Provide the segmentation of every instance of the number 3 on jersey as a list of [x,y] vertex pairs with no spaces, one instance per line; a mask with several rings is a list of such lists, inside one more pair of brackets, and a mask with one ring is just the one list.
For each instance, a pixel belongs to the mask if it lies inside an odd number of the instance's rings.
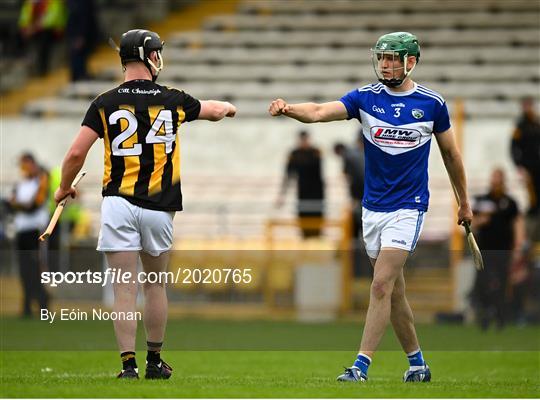
[[[116,125],[121,118],[127,120],[127,127],[111,142],[111,148],[113,156],[120,156],[124,157],[131,156],[137,156],[142,154],[142,144],[136,143],[131,147],[123,149],[122,144],[130,138],[136,133],[138,125],[137,117],[129,110],[122,109],[112,113],[109,117],[109,125]],[[165,144],[166,153],[169,154],[172,150],[172,145],[174,141],[172,117],[171,110],[161,109],[152,124],[151,128],[147,134],[145,140],[149,144]],[[162,125],[164,125],[165,135],[159,135]]]

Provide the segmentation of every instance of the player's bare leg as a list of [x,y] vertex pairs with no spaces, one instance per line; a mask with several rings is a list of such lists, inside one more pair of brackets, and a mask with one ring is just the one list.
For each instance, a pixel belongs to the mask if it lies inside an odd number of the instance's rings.
[[[124,252],[107,252],[106,255],[109,268],[116,268],[117,272],[120,268],[123,273],[130,272],[132,277],[128,283],[119,283],[115,282],[113,285],[114,291],[114,300],[113,311],[118,312],[134,313],[136,310],[136,302],[138,290],[138,284],[134,278],[136,276],[139,253],[135,251],[126,251]],[[114,321],[114,328],[119,349],[122,352],[134,351],[136,335],[137,323],[136,319],[132,320],[124,319],[118,319]]]
[[419,349],[419,345],[414,324],[414,319],[412,311],[405,294],[405,282],[403,272],[403,270],[396,280],[394,285],[394,289],[391,296],[391,322],[395,333],[404,351],[408,354]]
[[[145,378],[150,379],[169,379],[172,373],[172,368],[161,359],[161,353],[167,320],[168,310],[168,304],[166,292],[166,283],[163,276],[159,281],[154,283],[144,282],[143,287],[145,298],[145,303],[143,320],[147,338],[147,345],[148,349],[147,358],[147,364]],[[144,270],[147,274],[152,273],[158,274],[167,270],[169,260],[170,252],[166,251],[157,256],[152,256],[148,253],[142,252],[140,254]]]
[[[405,372],[404,380],[409,381],[429,381],[431,378],[431,374],[423,359],[414,325],[414,317],[410,306],[406,297],[404,273],[402,269],[401,273],[394,283],[394,287],[391,298],[391,322],[395,333],[401,345],[409,360],[410,365],[409,370]],[[376,259],[370,259],[372,266],[375,265]]]
[[[167,320],[168,308],[168,304],[165,283],[166,282],[147,283],[143,283],[143,288],[145,300],[143,320],[148,342],[159,343],[163,342]],[[143,269],[147,273],[159,273],[166,271],[170,254],[168,251],[154,257],[144,252],[140,253]],[[162,349],[154,346],[152,350],[159,351]]]
[[[139,253],[135,251],[126,251],[124,252],[107,252],[106,255],[109,268],[121,269],[123,273],[130,272],[132,278],[126,283],[120,283],[116,282],[113,284],[114,294],[114,299],[113,312],[136,313],[136,302],[138,290],[138,282],[132,277],[136,276]],[[135,357],[135,346],[137,323],[136,319],[131,320],[120,318],[114,321],[114,328],[116,337],[122,360],[122,370],[118,376],[120,378],[138,378],[138,372]]]
[[382,337],[390,321],[391,309],[391,298],[395,282],[402,273],[403,267],[408,256],[409,252],[405,250],[390,248],[382,248],[374,267],[374,274],[370,292],[370,299],[360,348],[360,352],[371,358],[377,348]]
[[431,380],[431,373],[423,358],[423,354],[420,348],[414,324],[414,319],[412,311],[405,294],[405,279],[402,271],[400,275],[396,280],[391,298],[391,320],[394,331],[409,361],[410,366],[404,375],[404,381],[409,382],[414,382],[418,381],[427,382]]
[[[392,293],[391,300],[391,315],[390,319],[395,333],[404,351],[408,354],[418,349],[419,345],[414,324],[414,319],[411,307],[410,306],[406,297],[404,273],[402,268],[400,276],[396,279]],[[377,259],[370,258],[370,262],[373,268],[374,267]]]
[[360,349],[356,360],[351,368],[346,368],[344,373],[337,377],[338,381],[366,381],[368,368],[371,363],[371,359],[389,323],[391,314],[391,298],[395,283],[401,273],[409,252],[404,250],[392,248],[382,248],[377,259],[369,259],[374,267],[374,274],[370,292],[370,299]]

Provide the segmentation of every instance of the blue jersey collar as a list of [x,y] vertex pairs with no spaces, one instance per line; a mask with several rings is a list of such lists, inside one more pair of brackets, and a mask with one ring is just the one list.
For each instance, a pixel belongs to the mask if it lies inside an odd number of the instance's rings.
[[403,92],[397,92],[393,91],[389,88],[386,86],[384,86],[384,91],[385,89],[386,93],[392,96],[407,96],[413,93],[417,90],[417,83],[415,82],[413,82],[413,88],[407,91]]

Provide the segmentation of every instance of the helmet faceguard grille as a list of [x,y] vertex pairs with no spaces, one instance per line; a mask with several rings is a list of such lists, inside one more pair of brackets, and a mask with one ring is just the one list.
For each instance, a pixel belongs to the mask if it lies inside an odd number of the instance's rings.
[[[418,62],[420,55],[420,49],[417,38],[413,35],[407,32],[395,32],[381,36],[377,42],[374,49],[371,49],[372,55],[372,62],[376,76],[380,82],[389,87],[399,87],[412,72]],[[408,68],[409,56],[415,57],[415,62],[409,70]]]

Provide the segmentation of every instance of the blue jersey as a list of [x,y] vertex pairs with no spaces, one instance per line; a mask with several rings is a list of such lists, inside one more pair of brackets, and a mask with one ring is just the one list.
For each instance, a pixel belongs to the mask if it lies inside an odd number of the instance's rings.
[[382,83],[368,85],[350,92],[340,99],[347,109],[349,119],[356,118],[362,125],[365,149],[365,183],[363,205],[367,209],[378,212],[389,212],[401,209],[414,209],[426,211],[429,203],[428,176],[428,160],[432,133],[442,133],[450,128],[449,114],[445,101],[438,93],[416,84],[410,91],[400,93],[392,92]]

